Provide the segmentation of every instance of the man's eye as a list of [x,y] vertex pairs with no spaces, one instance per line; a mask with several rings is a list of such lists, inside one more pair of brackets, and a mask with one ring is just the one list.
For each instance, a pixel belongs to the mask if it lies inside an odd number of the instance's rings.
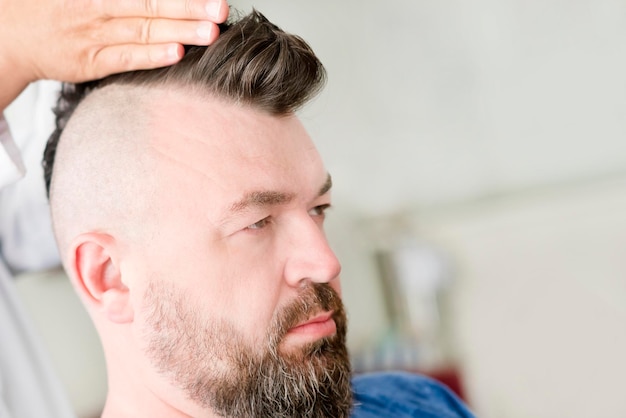
[[246,229],[252,229],[254,230],[261,229],[267,226],[270,222],[270,218],[268,217],[266,217],[246,227]]
[[322,204],[324,205],[320,205],[316,206],[309,211],[310,216],[321,216],[325,215],[325,212],[329,209],[331,205],[329,204]]

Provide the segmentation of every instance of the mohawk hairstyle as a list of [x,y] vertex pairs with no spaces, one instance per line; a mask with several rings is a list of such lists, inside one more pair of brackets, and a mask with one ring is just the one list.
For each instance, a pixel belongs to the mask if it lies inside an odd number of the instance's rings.
[[187,46],[185,55],[180,62],[168,67],[115,74],[99,80],[76,84],[64,83],[54,112],[56,116],[56,127],[49,139],[44,154],[43,166],[46,189],[49,194],[57,145],[65,127],[78,105],[93,91],[109,85],[123,85],[149,87],[171,86],[189,89],[253,107],[277,116],[286,115],[298,109],[321,90],[326,79],[324,67],[306,42],[298,36],[286,33],[254,9],[250,14],[240,19],[220,25],[221,36],[209,47]]

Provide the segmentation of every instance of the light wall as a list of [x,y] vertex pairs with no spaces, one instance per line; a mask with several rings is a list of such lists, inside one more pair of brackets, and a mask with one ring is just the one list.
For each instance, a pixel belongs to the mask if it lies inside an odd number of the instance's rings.
[[626,177],[610,181],[526,196],[516,199],[482,203],[466,210],[421,221],[424,235],[444,245],[458,257],[459,270],[454,315],[471,398],[482,417],[626,417],[626,402],[622,395],[626,364],[623,353],[626,349],[626,266]]
[[626,416],[626,403],[622,395],[626,364],[623,354],[626,349],[626,266],[626,177],[582,185],[570,186],[490,199],[406,215],[413,234],[421,240],[446,252],[455,264],[454,286],[446,314],[450,322],[455,354],[461,366],[472,405],[481,417],[614,417]]

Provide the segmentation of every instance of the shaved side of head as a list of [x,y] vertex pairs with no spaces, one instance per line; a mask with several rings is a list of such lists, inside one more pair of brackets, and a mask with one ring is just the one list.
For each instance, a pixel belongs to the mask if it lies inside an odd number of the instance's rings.
[[56,162],[55,174],[50,187],[51,207],[58,244],[64,259],[73,238],[85,231],[94,231],[113,234],[118,238],[132,233],[139,227],[136,220],[144,218],[148,213],[147,190],[151,187],[149,166],[143,151],[148,145],[148,117],[150,98],[154,97],[156,92],[139,87],[119,86],[109,86],[93,92],[79,105],[64,130],[63,137],[56,150]]

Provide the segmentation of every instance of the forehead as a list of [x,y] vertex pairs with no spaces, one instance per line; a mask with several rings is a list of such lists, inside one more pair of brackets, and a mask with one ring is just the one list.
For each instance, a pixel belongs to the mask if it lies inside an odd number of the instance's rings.
[[246,106],[242,106],[213,98],[182,92],[163,91],[155,97],[150,108],[148,120],[148,152],[156,165],[156,171],[163,176],[164,187],[168,185],[183,194],[196,196],[211,192],[211,197],[236,198],[247,192],[255,190],[273,190],[297,194],[315,194],[326,179],[326,171],[315,147],[303,126],[295,115],[275,116]]

